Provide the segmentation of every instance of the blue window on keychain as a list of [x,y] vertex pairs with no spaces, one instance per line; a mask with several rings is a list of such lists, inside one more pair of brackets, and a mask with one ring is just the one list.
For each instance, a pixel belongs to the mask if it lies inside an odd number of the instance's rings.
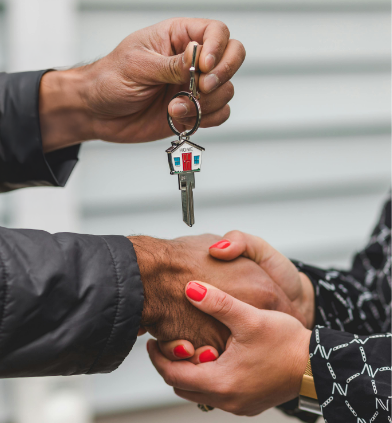
[[175,157],[174,160],[175,166],[180,166],[180,158],[179,157]]
[[194,156],[194,164],[196,165],[197,164],[198,165],[199,164],[200,156]]

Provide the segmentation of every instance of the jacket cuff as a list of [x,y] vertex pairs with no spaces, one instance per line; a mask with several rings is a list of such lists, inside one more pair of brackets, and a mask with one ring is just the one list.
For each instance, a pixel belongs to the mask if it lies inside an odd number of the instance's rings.
[[325,315],[323,315],[323,308],[321,303],[323,298],[320,298],[320,291],[319,280],[325,278],[326,272],[325,270],[314,267],[295,260],[291,260],[296,267],[298,271],[303,273],[308,277],[312,284],[314,289],[315,303],[315,325],[325,325],[327,319]]
[[0,192],[4,192],[19,188],[34,186],[64,186],[78,160],[79,145],[73,146],[53,152],[45,154],[43,152],[39,116],[39,89],[42,76],[49,70],[6,74],[0,74]]
[[135,251],[132,242],[128,239],[120,236],[103,236],[108,248],[113,267],[113,271],[117,294],[116,299],[115,314],[110,333],[103,348],[86,374],[99,373],[107,373],[117,369],[127,356],[131,350],[136,341],[141,319],[144,299],[143,288]]

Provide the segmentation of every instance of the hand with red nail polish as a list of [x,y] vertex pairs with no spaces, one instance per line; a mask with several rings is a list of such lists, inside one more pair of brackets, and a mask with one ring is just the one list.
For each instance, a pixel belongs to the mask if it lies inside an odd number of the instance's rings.
[[275,283],[280,287],[290,300],[297,313],[296,317],[305,324],[308,329],[313,328],[315,319],[315,298],[313,285],[305,274],[299,272],[291,261],[276,250],[264,240],[258,237],[238,231],[231,231],[225,235],[223,239],[210,246],[209,251],[210,255],[215,258],[226,261],[231,261],[241,256],[248,258],[255,262],[271,279]]
[[[203,280],[237,298],[258,308],[273,309],[291,314],[295,314],[290,301],[277,284],[253,261],[243,257],[230,261],[215,260],[209,253],[209,247],[221,240],[217,235],[205,235],[179,238],[174,240],[162,240],[146,237],[130,237],[136,252],[144,289],[144,304],[141,326],[158,339],[164,355],[172,360],[184,359],[174,352],[172,342],[183,345],[189,353],[189,360],[195,355],[197,361],[199,348],[206,347],[218,355],[225,350],[230,331],[224,324],[192,307],[182,294],[189,281]],[[189,294],[196,300],[203,300],[204,287],[196,283],[188,284]],[[226,245],[229,241],[218,244],[229,249],[232,247]],[[165,342],[169,342],[169,347],[165,346]]]
[[267,310],[260,310],[236,299],[213,286],[200,282],[190,282],[185,289],[186,295],[193,306],[218,320],[230,329],[231,335],[227,348],[219,357],[208,347],[200,348],[196,359],[192,358],[191,362],[184,361],[173,363],[162,354],[156,342],[152,340],[149,355],[155,367],[169,385],[173,386],[176,394],[182,398],[198,403],[206,404],[239,415],[253,416],[275,406],[294,399],[299,395],[302,379],[308,360],[311,331],[307,329],[296,319],[288,314]]

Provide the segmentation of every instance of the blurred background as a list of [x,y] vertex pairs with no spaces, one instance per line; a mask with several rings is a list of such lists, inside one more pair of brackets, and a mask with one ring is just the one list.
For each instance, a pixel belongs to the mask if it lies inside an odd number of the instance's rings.
[[[176,177],[170,176],[165,151],[171,139],[144,145],[116,145],[95,141],[83,146],[77,167],[65,189],[37,188],[4,194],[0,198],[0,224],[11,227],[41,228],[51,232],[70,231],[97,234],[145,234],[165,238],[208,232],[223,234],[230,229],[238,229],[262,236],[288,256],[322,266],[348,267],[353,253],[365,243],[389,189],[391,164],[391,89],[390,85],[391,7],[389,0],[200,0],[192,2],[181,0],[0,0],[0,70],[10,72],[68,66],[91,62],[111,51],[124,37],[136,30],[174,16],[202,17],[221,20],[229,26],[232,37],[242,41],[247,51],[246,63],[234,78],[236,94],[231,103],[232,113],[229,122],[218,128],[200,130],[192,139],[206,148],[202,172],[196,175],[195,205],[196,225],[190,229],[182,222],[180,200]],[[0,381],[0,423],[71,423],[180,422],[229,422],[246,420],[217,411],[203,415],[194,405],[178,399],[154,371],[145,351],[146,337],[141,337],[119,370],[109,375],[23,379]],[[257,422],[291,422],[273,409],[251,420]]]

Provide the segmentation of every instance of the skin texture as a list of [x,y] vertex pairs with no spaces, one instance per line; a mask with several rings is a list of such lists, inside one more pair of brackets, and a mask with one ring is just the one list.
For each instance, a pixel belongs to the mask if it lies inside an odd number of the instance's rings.
[[228,241],[228,246],[225,242],[219,245],[225,248],[216,248],[210,247],[209,250],[211,256],[221,260],[230,261],[242,256],[250,259],[260,266],[271,278],[283,290],[290,300],[295,308],[304,316],[306,321],[305,326],[309,329],[313,329],[315,318],[315,299],[313,286],[308,277],[304,274],[298,271],[291,261],[261,238],[256,236],[237,231],[231,231],[224,235],[224,240]]
[[295,398],[299,394],[302,377],[308,360],[311,331],[307,329],[296,319],[284,313],[256,309],[205,283],[197,282],[207,287],[207,294],[200,303],[188,298],[191,304],[225,324],[231,332],[226,351],[215,361],[197,364],[186,361],[170,361],[161,353],[157,342],[153,340],[148,341],[149,355],[155,367],[169,385],[173,387],[176,394],[187,400],[212,406],[239,415],[253,416],[275,406]]
[[[241,257],[234,261],[226,262],[211,257],[208,252],[208,247],[221,238],[214,235],[202,235],[198,236],[178,238],[172,241],[143,237],[130,237],[136,251],[145,293],[145,299],[141,326],[160,341],[186,340],[185,349],[191,353],[197,348],[208,345],[216,355],[224,351],[230,332],[226,326],[192,306],[183,295],[184,289],[188,281],[196,278],[207,280],[210,284],[223,289],[235,297],[258,308],[277,310],[294,315],[304,322],[303,316],[295,310],[287,297],[276,283],[255,263],[248,259]],[[176,357],[172,349],[172,358]]]
[[182,90],[189,91],[189,71],[194,43],[199,43],[196,66],[198,70],[198,87],[201,94],[200,102],[203,115],[200,127],[210,127],[219,125],[226,121],[230,114],[229,102],[234,94],[234,88],[230,80],[245,59],[245,49],[239,41],[231,39],[227,26],[223,22],[204,19],[177,18],[167,20],[129,35],[110,54],[94,63],[65,71],[49,72],[43,76],[40,88],[40,117],[43,146],[45,153],[87,140],[98,139],[120,143],[133,143],[157,140],[173,135],[167,123],[166,114],[168,109],[179,131],[194,125],[195,108],[188,99],[183,97],[170,102],[173,95]]
[[[212,257],[224,261],[229,262],[242,256],[251,260],[261,268],[272,282],[278,286],[283,291],[290,301],[293,308],[305,320],[299,319],[309,329],[313,329],[315,318],[315,299],[313,286],[309,279],[305,274],[298,272],[296,268],[291,261],[272,247],[265,241],[258,237],[238,231],[231,231],[226,234],[209,248],[209,252]],[[206,349],[210,348],[217,354],[218,352],[208,346],[204,346],[201,348],[196,348],[186,340],[181,339],[169,342],[159,342],[159,346],[162,353],[170,360],[176,360],[181,359],[173,354],[173,349],[181,344],[189,353],[188,357],[194,363],[198,363],[200,354]]]

